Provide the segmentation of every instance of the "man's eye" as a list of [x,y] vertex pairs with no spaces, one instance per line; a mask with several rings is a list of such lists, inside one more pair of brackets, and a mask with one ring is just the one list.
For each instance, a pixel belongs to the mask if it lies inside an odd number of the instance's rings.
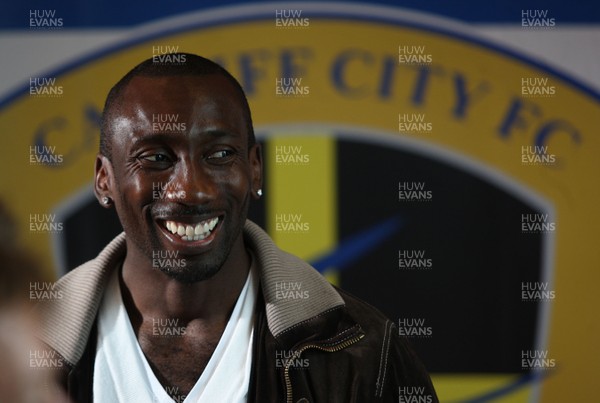
[[232,155],[233,153],[232,151],[228,150],[220,150],[211,154],[206,158],[211,159],[220,159],[228,157]]
[[156,153],[158,154],[153,154],[141,157],[143,159],[150,162],[164,162],[169,160],[168,156],[164,154],[160,154]]

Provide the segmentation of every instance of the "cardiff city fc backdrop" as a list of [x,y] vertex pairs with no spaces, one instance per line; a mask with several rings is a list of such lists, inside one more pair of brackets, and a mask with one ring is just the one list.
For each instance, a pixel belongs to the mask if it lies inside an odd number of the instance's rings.
[[[398,333],[408,337],[430,372],[442,402],[590,401],[600,367],[596,358],[600,355],[596,287],[600,282],[598,236],[600,94],[567,75],[518,52],[483,39],[465,25],[396,8],[355,5],[295,3],[288,5],[245,5],[189,14],[142,28],[114,45],[66,62],[59,68],[28,80],[21,89],[4,98],[0,106],[0,143],[4,151],[1,184],[4,199],[20,224],[22,240],[56,277],[95,255],[122,228],[113,212],[99,208],[91,190],[93,163],[97,151],[101,108],[109,88],[139,61],[152,57],[158,62],[185,62],[169,59],[171,51],[196,53],[218,61],[239,79],[249,97],[257,136],[263,147],[265,175],[264,197],[252,206],[250,217],[267,230],[280,247],[307,259],[333,283],[376,306],[395,322]],[[517,19],[524,29],[553,29],[558,21],[546,10],[529,10]],[[33,13],[34,29],[60,28],[65,22],[47,6]],[[407,401],[411,391],[399,391],[399,401]],[[290,298],[308,296],[291,292]]]

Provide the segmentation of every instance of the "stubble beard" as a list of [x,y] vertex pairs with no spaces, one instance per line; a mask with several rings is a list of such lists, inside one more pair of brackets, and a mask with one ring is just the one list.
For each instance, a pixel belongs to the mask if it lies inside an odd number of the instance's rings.
[[[243,227],[246,220],[247,213],[245,211],[240,218],[240,222],[233,228],[222,224],[219,230],[224,232],[219,234],[222,238],[220,245],[215,245],[207,252],[201,255],[192,256],[188,258],[184,255],[180,257],[186,261],[185,267],[158,267],[160,271],[171,278],[183,284],[191,284],[210,279],[218,273],[229,258],[233,248],[239,237],[243,236]],[[160,243],[158,239],[159,234],[153,233],[152,240],[157,246],[156,250],[160,249]],[[152,256],[152,250],[150,250],[147,256]]]

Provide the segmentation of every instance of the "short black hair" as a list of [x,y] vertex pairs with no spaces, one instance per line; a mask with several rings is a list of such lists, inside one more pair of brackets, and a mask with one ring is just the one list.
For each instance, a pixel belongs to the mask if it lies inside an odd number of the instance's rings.
[[248,149],[256,143],[249,105],[245,94],[239,82],[226,70],[218,64],[208,59],[194,54],[184,53],[170,53],[166,60],[174,60],[182,62],[156,62],[153,57],[145,60],[132,69],[113,86],[106,99],[102,115],[100,137],[100,153],[111,160],[111,138],[112,134],[109,123],[113,110],[120,105],[122,93],[132,79],[139,76],[148,77],[175,76],[182,76],[186,75],[199,76],[213,74],[221,74],[230,82],[239,93],[246,117],[248,137]]

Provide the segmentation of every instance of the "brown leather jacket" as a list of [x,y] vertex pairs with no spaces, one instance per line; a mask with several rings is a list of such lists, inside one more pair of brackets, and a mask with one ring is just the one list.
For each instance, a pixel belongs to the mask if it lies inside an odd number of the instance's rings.
[[[260,294],[257,305],[253,343],[253,361],[247,402],[344,402],[399,402],[399,388],[409,388],[419,395],[419,401],[434,402],[438,401],[430,379],[424,367],[390,320],[370,305],[330,285],[324,278],[305,262],[278,249],[265,232],[249,220],[244,229],[245,243],[255,254],[260,272]],[[55,288],[62,291],[63,298],[55,301],[45,301],[38,306],[42,320],[39,338],[65,361],[62,380],[74,402],[92,402],[93,373],[96,344],[96,318],[105,286],[112,272],[125,257],[125,234],[121,234],[102,251],[97,258],[84,264],[60,279]],[[295,284],[301,293],[287,294],[282,292],[282,284]]]

